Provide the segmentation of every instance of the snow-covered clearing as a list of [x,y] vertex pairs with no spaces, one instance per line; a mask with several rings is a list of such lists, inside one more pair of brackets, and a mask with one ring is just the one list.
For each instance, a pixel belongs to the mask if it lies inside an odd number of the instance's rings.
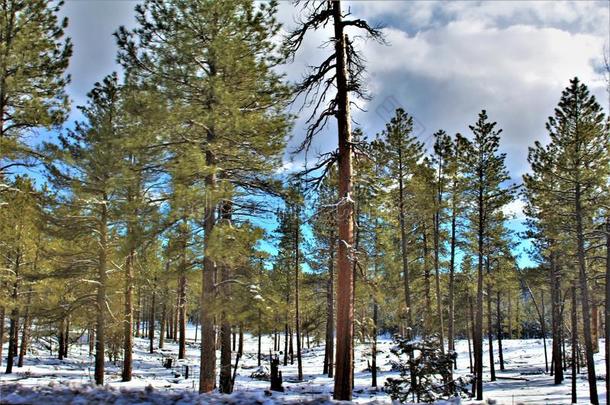
[[[245,354],[240,362],[235,385],[235,394],[229,397],[219,396],[197,396],[199,345],[193,342],[196,331],[191,326],[186,361],[176,362],[171,370],[163,367],[163,358],[169,356],[177,357],[177,345],[169,340],[165,348],[148,354],[148,339],[135,339],[133,381],[126,383],[120,381],[121,364],[106,363],[106,379],[109,389],[100,390],[90,386],[93,376],[93,358],[89,356],[87,343],[72,345],[68,359],[60,361],[36,345],[26,358],[24,367],[15,369],[12,375],[0,375],[0,403],[56,404],[117,403],[179,404],[208,403],[261,403],[290,402],[323,404],[330,402],[333,380],[322,375],[324,345],[304,349],[303,356],[304,381],[296,382],[296,365],[281,366],[286,391],[266,396],[265,392],[269,387],[269,382],[250,378],[251,373],[257,369],[256,350],[257,342],[254,336],[245,336]],[[502,404],[570,404],[570,372],[563,385],[554,386],[552,377],[544,372],[544,360],[542,339],[503,340],[506,371],[497,371],[497,375],[503,377],[516,377],[520,379],[501,379],[492,383],[487,373],[484,390],[486,399]],[[382,388],[385,378],[397,375],[390,371],[389,360],[396,358],[390,353],[391,339],[384,337],[378,342],[379,389],[370,388],[370,373],[366,371],[371,346],[358,344],[356,352],[354,403],[392,403]],[[457,341],[458,374],[467,374],[469,365],[467,341]],[[600,402],[605,403],[603,352],[595,355]],[[588,385],[583,369],[578,378],[579,403],[588,403]],[[263,353],[268,354],[272,343],[269,337],[263,337]],[[189,365],[189,379],[185,378],[185,365]],[[547,340],[547,347],[550,362],[551,341]],[[488,360],[487,345],[483,359]],[[493,348],[497,351],[496,341]],[[488,372],[487,363],[484,371]],[[601,340],[600,349],[604,347]]]

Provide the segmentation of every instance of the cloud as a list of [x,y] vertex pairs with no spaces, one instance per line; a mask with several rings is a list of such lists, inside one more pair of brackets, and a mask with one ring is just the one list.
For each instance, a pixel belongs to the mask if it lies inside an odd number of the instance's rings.
[[[486,109],[491,120],[498,121],[498,128],[503,128],[502,150],[509,155],[508,166],[515,179],[527,170],[527,148],[536,140],[547,140],[544,125],[556,105],[563,90],[574,76],[580,77],[600,100],[606,100],[604,78],[595,71],[601,62],[605,38],[591,33],[574,33],[556,28],[516,24],[498,28],[485,21],[454,20],[443,26],[419,31],[413,35],[395,28],[384,29],[390,47],[367,42],[362,51],[369,63],[370,88],[375,97],[368,107],[369,111],[374,111],[390,98],[396,100],[427,129],[419,136],[431,147],[431,134],[441,127],[450,133],[460,132],[469,136],[468,125],[474,122],[480,109]],[[356,114],[368,132],[374,133],[382,128],[384,120],[389,118],[368,114]]]
[[61,10],[61,14],[68,17],[69,23],[66,33],[73,41],[73,53],[68,70],[72,77],[72,82],[67,89],[73,101],[73,116],[78,116],[79,114],[75,107],[82,104],[86,101],[86,95],[92,88],[94,83],[101,80],[107,75],[115,71],[121,71],[116,61],[117,46],[112,34],[122,25],[132,28],[135,24],[134,8],[138,1],[130,0],[115,1],[111,0],[91,0],[87,1],[68,1]]
[[523,221],[526,217],[524,213],[525,202],[520,199],[516,199],[502,208],[503,213],[508,217],[519,221]]
[[[383,24],[389,46],[382,46],[370,41],[357,44],[368,62],[368,86],[373,99],[361,104],[368,112],[354,111],[353,117],[369,137],[382,129],[395,107],[402,106],[419,121],[419,135],[430,146],[432,133],[441,127],[450,133],[459,132],[469,135],[468,125],[475,121],[478,112],[484,108],[503,130],[502,148],[508,155],[509,168],[516,180],[527,168],[526,159],[527,147],[537,139],[545,141],[544,123],[553,110],[570,78],[577,75],[586,82],[599,99],[607,100],[601,76],[595,71],[601,64],[603,46],[608,44],[609,3],[605,1],[451,1],[349,1],[343,6],[356,17]],[[93,83],[119,67],[116,63],[116,46],[112,33],[121,25],[134,26],[134,1],[95,0],[84,2],[68,1],[61,12],[70,18],[68,33],[73,39],[75,48],[69,70],[73,78],[69,91],[75,105],[83,103]],[[288,79],[294,82],[302,77],[308,66],[319,62],[331,50],[322,47],[332,35],[331,26],[308,36],[294,62],[283,67]],[[327,129],[317,137],[307,158],[311,164],[317,154],[334,149],[337,143],[335,125],[332,121]],[[285,25],[285,33],[294,28],[301,9],[290,2],[280,2],[278,19]],[[307,111],[302,111],[294,127],[294,136],[288,147],[294,148],[302,139]],[[304,161],[304,156],[296,156],[289,164],[292,170]],[[294,105],[290,112],[299,113],[299,105]],[[286,153],[286,162],[292,155]]]

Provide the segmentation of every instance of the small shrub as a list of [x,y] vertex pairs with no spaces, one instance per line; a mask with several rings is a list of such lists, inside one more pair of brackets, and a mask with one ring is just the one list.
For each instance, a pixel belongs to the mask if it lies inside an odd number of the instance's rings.
[[432,402],[442,399],[448,399],[454,397],[463,397],[470,398],[471,395],[467,388],[471,382],[470,378],[460,377],[456,379],[452,379],[452,368],[457,355],[454,351],[446,353],[442,352],[439,340],[436,336],[431,336],[421,340],[409,340],[395,335],[394,340],[395,346],[390,350],[398,357],[398,361],[392,363],[393,368],[400,372],[400,378],[388,378],[385,384],[385,389],[393,400],[404,402],[412,401],[423,402]]

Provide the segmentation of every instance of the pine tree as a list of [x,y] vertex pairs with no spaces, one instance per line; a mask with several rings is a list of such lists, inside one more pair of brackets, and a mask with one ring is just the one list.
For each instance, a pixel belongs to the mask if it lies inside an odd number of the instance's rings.
[[[441,235],[443,218],[444,194],[446,187],[446,173],[449,169],[449,164],[452,153],[452,142],[450,137],[442,129],[435,133],[434,154],[432,162],[436,167],[436,189],[434,205],[434,259],[437,314],[439,325],[439,341],[441,349],[444,354],[444,325],[440,279],[440,259],[442,247]],[[450,344],[448,349],[453,349]]]
[[[275,19],[276,3],[261,4],[258,10],[251,1],[237,0],[221,3],[211,0],[193,3],[174,1],[149,0],[136,7],[136,18],[140,26],[130,33],[122,27],[116,34],[121,51],[119,59],[144,79],[156,83],[174,107],[175,120],[183,130],[175,134],[172,143],[187,145],[199,151],[197,175],[205,180],[204,245],[206,253],[216,223],[216,207],[222,201],[219,183],[229,182],[237,187],[249,190],[269,189],[269,183],[264,176],[278,166],[288,122],[285,114],[281,111],[287,99],[288,93],[279,76],[272,68],[280,61],[273,38],[280,28]],[[200,384],[200,392],[209,392],[215,388],[214,314],[210,310],[215,295],[214,280],[215,267],[213,257],[205,253],[202,277],[201,313],[200,317],[202,337]]]
[[[590,399],[593,404],[598,403],[595,371],[593,357],[592,327],[590,320],[591,310],[590,305],[589,269],[587,265],[587,247],[590,242],[588,235],[596,226],[595,221],[604,221],[596,216],[608,181],[610,163],[609,148],[610,140],[606,118],[601,107],[578,78],[574,78],[563,92],[554,116],[550,117],[546,125],[551,141],[545,148],[538,143],[530,152],[533,174],[525,177],[531,197],[540,196],[541,202],[533,199],[532,203],[538,211],[533,214],[546,214],[545,209],[548,205],[553,207],[553,215],[549,221],[547,213],[545,220],[554,224],[559,220],[563,237],[568,234],[567,246],[576,259],[576,263],[572,263],[578,270],[577,277],[580,289],[583,320],[583,333],[585,343]],[[547,228],[544,237],[553,241],[557,232]],[[562,217],[553,220],[558,214]]]
[[413,328],[413,305],[411,301],[411,277],[409,273],[409,236],[412,230],[408,228],[407,210],[408,188],[407,181],[415,172],[419,161],[423,156],[423,144],[412,135],[414,118],[401,109],[397,109],[395,115],[387,125],[385,130],[380,137],[383,142],[384,148],[382,153],[389,177],[398,181],[396,204],[400,227],[400,234],[403,278],[407,326],[409,330]]
[[316,245],[315,249],[319,251],[323,254],[322,262],[317,264],[321,268],[326,269],[327,276],[326,289],[326,321],[325,344],[325,355],[323,369],[323,374],[327,374],[330,379],[334,376],[334,282],[336,234],[336,219],[334,205],[337,200],[336,195],[336,170],[332,170],[326,178],[322,180],[316,194],[317,200],[315,204],[317,208],[312,220],[312,230]]
[[6,0],[0,6],[0,172],[0,182],[10,167],[25,164],[18,158],[26,158],[33,155],[33,151],[22,142],[23,135],[36,128],[54,128],[64,122],[69,109],[68,99],[64,89],[69,80],[66,71],[72,51],[70,39],[64,37],[64,31],[67,26],[67,19],[60,20],[58,14],[63,2],[53,6],[42,0],[21,1],[17,0]]
[[77,124],[75,129],[60,137],[60,145],[46,144],[47,165],[54,187],[67,193],[67,197],[63,202],[66,208],[61,223],[63,238],[70,240],[81,237],[86,242],[75,244],[84,248],[81,254],[87,255],[93,270],[96,274],[95,323],[96,348],[95,359],[95,382],[101,385],[104,381],[104,367],[107,323],[109,304],[107,299],[108,274],[111,251],[111,235],[110,224],[117,217],[113,206],[116,199],[116,184],[120,169],[120,163],[116,158],[115,153],[120,141],[121,115],[122,110],[118,80],[116,74],[105,78],[102,83],[97,83],[89,95],[89,103],[80,109],[86,121]]
[[483,400],[483,383],[482,379],[483,361],[483,304],[484,270],[485,263],[489,263],[489,253],[486,246],[494,216],[508,203],[513,199],[513,187],[506,188],[505,183],[510,179],[505,164],[505,154],[498,153],[501,130],[496,129],[496,122],[488,122],[488,117],[484,109],[479,115],[478,121],[469,127],[474,135],[472,142],[462,137],[460,141],[464,146],[464,164],[468,171],[464,173],[468,187],[467,196],[473,208],[471,214],[471,226],[475,239],[473,250],[477,256],[477,293],[475,306],[476,312],[474,331],[474,340],[475,378],[477,400]]
[[[298,51],[306,35],[323,27],[327,24],[332,24],[334,31],[333,40],[335,49],[328,58],[313,69],[297,87],[297,93],[305,96],[305,103],[314,106],[312,114],[308,121],[309,125],[305,139],[298,150],[302,151],[309,148],[314,137],[333,116],[337,119],[338,139],[338,150],[328,156],[316,165],[317,170],[325,166],[325,174],[333,164],[338,163],[338,194],[339,201],[337,205],[338,231],[337,262],[337,349],[334,398],[340,400],[350,400],[352,395],[353,381],[353,357],[354,289],[353,268],[354,228],[353,173],[352,162],[354,151],[352,139],[350,94],[359,97],[365,96],[362,80],[364,68],[363,61],[345,32],[348,27],[352,26],[361,29],[370,36],[377,39],[381,38],[381,32],[371,27],[362,19],[347,20],[341,9],[341,1],[306,2],[306,16],[298,28],[290,34],[285,44],[287,53],[293,55]],[[337,91],[330,101],[325,101],[328,93],[334,87]]]
[[[6,369],[7,374],[12,373],[14,361],[19,354],[19,368],[23,363],[23,352],[17,353],[20,317],[23,317],[22,326],[25,334],[28,327],[28,312],[31,299],[32,282],[28,280],[36,277],[36,272],[40,246],[40,237],[42,230],[41,219],[42,215],[41,198],[40,193],[35,190],[32,180],[27,177],[17,176],[10,184],[3,194],[5,205],[0,212],[0,231],[3,236],[0,248],[2,259],[1,265],[4,270],[0,283],[5,286],[3,293],[0,297],[0,306],[10,309],[9,313],[8,350]],[[23,351],[24,338],[21,346]],[[25,307],[26,314],[22,315]],[[23,299],[27,295],[27,302]]]

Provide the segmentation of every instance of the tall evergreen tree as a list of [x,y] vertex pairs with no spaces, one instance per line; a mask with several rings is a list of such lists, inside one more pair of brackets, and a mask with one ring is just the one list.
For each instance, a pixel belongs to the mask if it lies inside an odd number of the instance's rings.
[[77,124],[75,129],[59,137],[60,145],[47,144],[46,149],[48,162],[47,166],[54,186],[66,194],[63,204],[68,208],[63,215],[62,228],[63,237],[67,239],[82,238],[86,242],[76,244],[86,249],[83,253],[89,255],[87,263],[96,274],[95,320],[95,382],[100,385],[104,383],[104,369],[107,323],[109,305],[107,298],[109,259],[111,252],[111,233],[110,226],[116,219],[115,205],[117,194],[117,185],[120,163],[116,158],[115,152],[120,145],[121,115],[122,108],[118,80],[116,74],[105,78],[102,83],[97,83],[89,95],[89,103],[80,109],[85,118],[84,122]]
[[35,128],[53,128],[64,122],[69,108],[68,99],[64,89],[69,80],[66,70],[72,51],[72,46],[69,38],[64,38],[64,31],[67,26],[67,19],[59,19],[58,14],[63,2],[53,5],[43,0],[7,0],[0,3],[0,180],[11,166],[23,164],[15,159],[31,156],[33,151],[22,142],[22,136]]
[[280,28],[275,19],[276,3],[263,3],[258,8],[249,0],[235,0],[221,3],[210,0],[197,2],[149,0],[136,7],[136,18],[140,26],[131,32],[121,28],[116,34],[121,51],[119,59],[145,80],[152,80],[171,101],[174,106],[173,113],[182,130],[177,132],[171,142],[194,145],[200,151],[198,175],[205,178],[204,248],[205,252],[202,284],[200,321],[202,334],[200,392],[208,392],[214,389],[216,372],[214,326],[214,314],[210,311],[215,293],[214,281],[215,263],[207,249],[216,221],[216,207],[220,203],[219,182],[227,181],[238,187],[251,190],[264,189],[270,184],[263,177],[278,166],[288,122],[282,110],[288,95],[280,76],[272,69],[280,61],[273,38]]
[[[532,201],[539,212],[544,214],[544,209],[547,203],[553,208],[553,216],[559,216],[560,226],[563,236],[569,235],[568,249],[576,259],[575,266],[578,270],[577,275],[580,293],[590,399],[592,403],[597,404],[598,400],[595,369],[594,365],[591,317],[591,295],[588,277],[587,252],[589,248],[591,231],[597,226],[603,224],[603,219],[597,215],[608,184],[610,168],[610,138],[607,119],[601,107],[585,85],[578,78],[574,78],[563,92],[553,117],[549,117],[546,127],[551,140],[548,146],[536,145],[530,153],[533,174],[525,177],[531,197],[538,195],[542,197],[543,202]],[[558,236],[551,230],[544,236],[552,240]]]
[[469,127],[475,137],[470,141],[462,137],[460,141],[464,146],[464,163],[468,171],[464,173],[468,186],[467,196],[472,206],[472,211],[470,217],[471,226],[474,236],[473,250],[477,256],[477,292],[475,308],[476,312],[474,334],[475,384],[477,400],[483,400],[483,383],[482,379],[483,361],[483,303],[484,273],[485,259],[489,263],[489,253],[486,248],[486,241],[488,240],[495,215],[507,204],[513,199],[514,188],[504,186],[510,178],[505,165],[505,154],[498,153],[501,130],[496,129],[496,123],[488,121],[487,113],[484,109],[479,115],[478,121]]
[[419,162],[423,157],[423,144],[412,134],[413,128],[413,117],[401,109],[397,109],[395,115],[387,125],[380,137],[384,146],[382,153],[389,177],[397,180],[396,197],[397,216],[399,220],[403,279],[406,314],[407,328],[413,328],[413,304],[411,300],[411,277],[409,273],[409,251],[410,239],[413,229],[408,226],[410,222],[407,217],[408,182],[415,172]]

